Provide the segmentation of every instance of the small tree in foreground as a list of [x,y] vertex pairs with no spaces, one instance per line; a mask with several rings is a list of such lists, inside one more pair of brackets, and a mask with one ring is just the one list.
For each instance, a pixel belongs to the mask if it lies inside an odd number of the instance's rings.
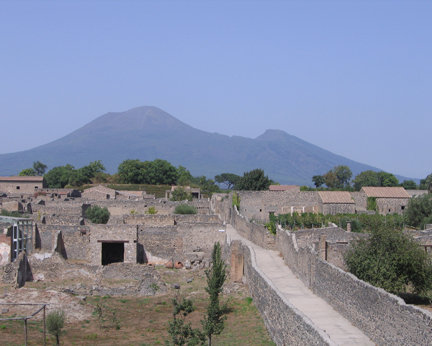
[[86,210],[86,217],[90,219],[92,223],[99,224],[106,224],[110,218],[110,214],[107,208],[105,207],[102,208],[96,205],[91,207]]
[[65,318],[65,312],[62,310],[55,310],[47,314],[46,325],[49,333],[56,337],[57,346],[61,345],[60,344],[59,341],[59,337],[61,333],[64,326]]
[[207,278],[207,286],[205,289],[209,296],[209,304],[207,308],[207,312],[202,322],[203,326],[203,330],[208,339],[208,345],[211,346],[212,335],[218,335],[224,330],[224,321],[226,320],[227,304],[220,305],[220,298],[227,275],[226,272],[226,265],[222,258],[221,251],[221,247],[219,242],[214,244],[212,255],[212,266],[204,272]]
[[389,292],[397,294],[405,292],[408,287],[412,287],[414,293],[423,294],[431,290],[432,286],[432,269],[431,260],[426,252],[409,236],[398,230],[396,230],[390,225],[380,225],[382,226],[372,228],[371,233],[369,238],[360,240],[353,244],[351,249],[345,256],[346,263],[350,272],[355,275],[360,279],[366,281],[375,286],[380,287]]
[[195,310],[192,300],[184,299],[180,302],[178,301],[178,297],[172,298],[173,308],[173,319],[168,322],[169,326],[168,331],[170,340],[165,340],[165,346],[184,345],[192,346],[199,345],[203,345],[205,339],[205,335],[198,329],[192,328],[190,323],[185,323],[185,318],[191,313]]

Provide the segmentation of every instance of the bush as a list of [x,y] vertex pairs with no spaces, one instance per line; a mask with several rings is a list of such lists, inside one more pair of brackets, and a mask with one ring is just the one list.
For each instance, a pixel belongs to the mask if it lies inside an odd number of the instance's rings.
[[190,205],[185,204],[181,204],[177,206],[176,207],[174,213],[175,214],[197,214],[197,211],[195,207]]
[[395,230],[392,225],[381,225],[371,229],[371,233],[369,238],[360,240],[352,244],[352,247],[345,256],[346,263],[350,272],[355,275],[360,279],[368,282],[375,286],[380,287],[392,293],[400,293],[405,292],[407,288],[412,287],[415,293],[427,293],[432,287],[432,264],[428,254],[410,237],[399,230]]
[[234,192],[232,198],[232,205],[237,207],[237,210],[240,210],[240,201],[241,201],[240,197],[237,192]]
[[183,187],[178,187],[173,191],[171,192],[171,196],[172,196],[170,200],[173,201],[186,201],[184,200],[192,201],[192,196],[189,192],[188,194]]
[[149,207],[147,211],[146,210],[145,214],[154,215],[158,213],[158,212],[154,206],[150,207]]
[[56,337],[56,340],[58,346],[59,344],[59,337],[63,328],[65,320],[65,315],[64,311],[60,310],[55,310],[47,314],[46,324],[47,328],[47,329],[49,333]]
[[91,207],[86,210],[86,217],[90,219],[92,223],[99,224],[106,224],[110,218],[110,214],[107,208],[106,207],[102,208],[96,205],[92,207]]

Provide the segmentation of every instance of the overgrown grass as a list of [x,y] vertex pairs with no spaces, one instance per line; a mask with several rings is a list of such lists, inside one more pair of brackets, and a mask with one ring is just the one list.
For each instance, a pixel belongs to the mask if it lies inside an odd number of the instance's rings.
[[197,214],[197,211],[195,207],[191,205],[183,204],[179,204],[181,205],[176,206],[174,213],[175,214]]

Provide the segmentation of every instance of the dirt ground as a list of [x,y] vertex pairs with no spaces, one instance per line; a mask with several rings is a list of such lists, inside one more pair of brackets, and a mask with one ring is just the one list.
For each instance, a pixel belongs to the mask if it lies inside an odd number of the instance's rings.
[[[157,267],[157,271],[168,288],[166,293],[149,296],[89,296],[85,298],[57,291],[55,287],[61,286],[62,282],[28,282],[24,288],[13,290],[10,285],[0,284],[0,303],[10,302],[49,303],[48,310],[60,308],[66,312],[67,321],[60,339],[62,345],[105,345],[128,346],[163,345],[168,336],[168,323],[172,318],[172,299],[175,295],[193,300],[196,310],[186,318],[186,323],[191,322],[194,327],[200,327],[207,304],[207,295],[204,290],[206,283],[204,270],[177,270]],[[213,339],[213,345],[274,345],[269,336],[262,319],[247,292],[247,286],[240,283],[226,283],[222,301],[228,301],[229,310],[224,331]],[[1,345],[15,346],[24,344],[24,323],[20,321],[0,321],[0,331]],[[41,313],[28,321],[28,345],[43,345],[43,327]],[[26,316],[36,311],[38,307],[10,306],[0,305],[0,309],[9,309],[1,314],[0,318]],[[55,339],[47,333],[48,345],[55,345]],[[175,282],[181,286],[180,291],[171,287]],[[79,280],[75,279],[74,283],[79,285]]]

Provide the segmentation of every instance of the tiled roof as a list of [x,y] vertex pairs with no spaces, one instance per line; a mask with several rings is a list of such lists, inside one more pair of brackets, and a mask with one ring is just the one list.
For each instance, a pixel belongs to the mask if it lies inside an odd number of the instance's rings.
[[367,197],[386,198],[410,198],[410,196],[403,187],[363,187],[360,192],[364,192],[367,196]]
[[348,191],[318,191],[318,193],[323,203],[340,204],[353,204],[355,203],[350,194]]
[[30,182],[28,181],[35,182],[42,182],[44,178],[42,177],[44,176],[11,176],[9,177],[0,177],[0,182],[3,181],[9,181],[26,182]]
[[299,187],[296,185],[270,185],[269,188],[270,191],[283,191]]

